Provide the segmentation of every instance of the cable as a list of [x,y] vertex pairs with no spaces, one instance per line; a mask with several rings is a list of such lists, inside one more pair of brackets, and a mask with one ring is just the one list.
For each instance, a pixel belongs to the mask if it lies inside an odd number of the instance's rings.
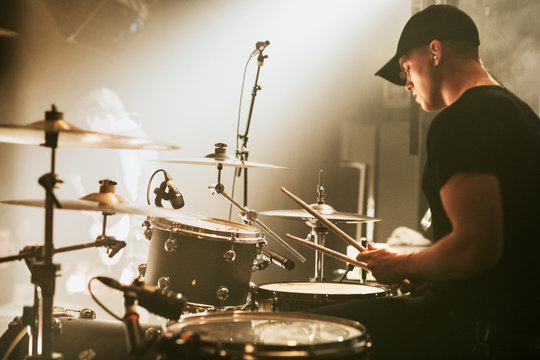
[[2,360],[8,360],[11,354],[15,348],[21,341],[23,338],[27,333],[27,327],[25,326],[20,331],[13,340],[2,358]]
[[237,122],[236,139],[236,149],[238,152],[239,148],[239,141],[240,131],[239,129],[240,127],[241,109],[243,94],[244,87],[247,70],[248,65],[252,57],[250,56],[247,61],[244,69],[244,73],[243,75],[241,89],[239,102],[239,106]]
[[[236,136],[236,155],[239,151],[240,124],[243,93],[247,71],[247,68],[252,57],[250,56],[246,62],[242,79],[241,89],[239,102],[238,113],[237,123]],[[231,197],[234,199],[236,181],[238,168],[235,168],[233,180],[232,184]],[[232,203],[229,206],[229,213],[228,220],[231,221],[232,213]]]
[[349,272],[354,269],[354,265],[350,264],[348,264],[346,270],[342,276],[339,280],[338,282],[343,282]]
[[150,194],[149,196],[151,184],[154,177],[157,173],[161,171],[165,173],[165,170],[163,169],[158,169],[152,174],[149,180],[147,188],[147,204],[150,205],[151,205],[150,198]]
[[99,301],[93,293],[91,287],[91,283],[99,277],[96,276],[92,278],[91,278],[89,282],[88,283],[88,289],[91,296],[94,301],[104,310],[110,315],[114,318],[120,321],[123,321],[123,319],[119,316],[115,314],[110,310],[102,303]]

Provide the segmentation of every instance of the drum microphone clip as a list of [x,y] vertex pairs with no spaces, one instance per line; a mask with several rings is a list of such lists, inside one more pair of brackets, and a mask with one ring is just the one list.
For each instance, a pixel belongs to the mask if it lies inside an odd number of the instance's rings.
[[[159,188],[154,189],[154,193],[156,194],[155,203],[156,207],[163,207],[161,200],[165,200],[170,202],[173,209],[178,209],[182,208],[185,204],[183,196],[173,183],[172,178],[165,170],[162,170],[166,179],[161,183]],[[167,187],[168,191],[165,191]]]
[[109,258],[113,258],[118,252],[126,246],[126,242],[121,240],[116,240],[116,238],[112,236],[100,235],[96,239],[95,243],[96,241],[97,246],[103,246],[107,248],[107,253]]

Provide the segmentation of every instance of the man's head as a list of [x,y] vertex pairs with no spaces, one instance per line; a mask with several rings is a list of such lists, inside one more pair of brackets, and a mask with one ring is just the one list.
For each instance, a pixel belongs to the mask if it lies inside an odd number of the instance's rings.
[[433,40],[437,40],[455,46],[457,51],[474,52],[480,44],[478,30],[472,19],[465,13],[455,7],[447,5],[433,5],[413,15],[406,24],[401,34],[395,55],[375,74],[395,84],[405,86],[406,79],[399,63],[399,59],[413,50],[427,46],[431,44]]

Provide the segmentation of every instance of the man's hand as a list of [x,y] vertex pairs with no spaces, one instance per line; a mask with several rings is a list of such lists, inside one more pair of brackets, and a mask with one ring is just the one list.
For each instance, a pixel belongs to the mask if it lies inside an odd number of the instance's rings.
[[379,283],[388,285],[400,283],[405,279],[406,275],[403,271],[403,264],[407,259],[408,254],[400,254],[383,249],[377,249],[372,244],[368,244],[367,251],[359,253],[356,258],[359,261],[365,262],[375,278]]

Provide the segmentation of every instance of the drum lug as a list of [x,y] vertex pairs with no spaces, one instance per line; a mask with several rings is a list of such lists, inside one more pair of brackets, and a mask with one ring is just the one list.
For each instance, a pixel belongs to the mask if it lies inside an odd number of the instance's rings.
[[144,231],[144,237],[149,241],[151,240],[152,236],[153,229],[150,222],[150,218],[148,217],[143,221],[142,226],[147,228]]
[[164,246],[165,251],[169,253],[172,253],[176,251],[178,247],[178,240],[174,238],[173,237],[175,233],[175,232],[176,227],[174,223],[170,230],[170,234],[168,239],[165,241]]
[[146,263],[141,263],[143,264],[139,264],[139,266],[137,268],[138,273],[140,278],[144,279],[146,273],[147,265]]
[[78,358],[80,360],[91,360],[95,358],[96,356],[96,352],[92,349],[85,349],[79,353]]
[[52,330],[54,334],[59,335],[63,333],[63,326],[60,320],[61,319],[55,318],[53,320],[52,326]]
[[147,341],[152,341],[162,334],[162,332],[160,329],[152,327],[150,327],[145,331],[144,336]]
[[275,312],[279,311],[280,306],[280,302],[279,295],[275,292],[273,292],[272,296],[271,305],[272,311]]
[[217,299],[221,302],[224,302],[229,298],[230,294],[229,290],[226,286],[222,285],[223,286],[220,286],[216,292]]
[[82,308],[84,309],[80,310],[79,315],[78,317],[82,319],[96,319],[96,313],[93,309],[89,308]]
[[158,288],[163,289],[168,289],[170,285],[170,278],[167,276],[163,276],[158,279],[157,284]]
[[231,263],[235,261],[236,259],[236,252],[234,251],[235,241],[237,238],[237,234],[233,233],[231,236],[231,248],[224,253],[223,256],[226,262]]

